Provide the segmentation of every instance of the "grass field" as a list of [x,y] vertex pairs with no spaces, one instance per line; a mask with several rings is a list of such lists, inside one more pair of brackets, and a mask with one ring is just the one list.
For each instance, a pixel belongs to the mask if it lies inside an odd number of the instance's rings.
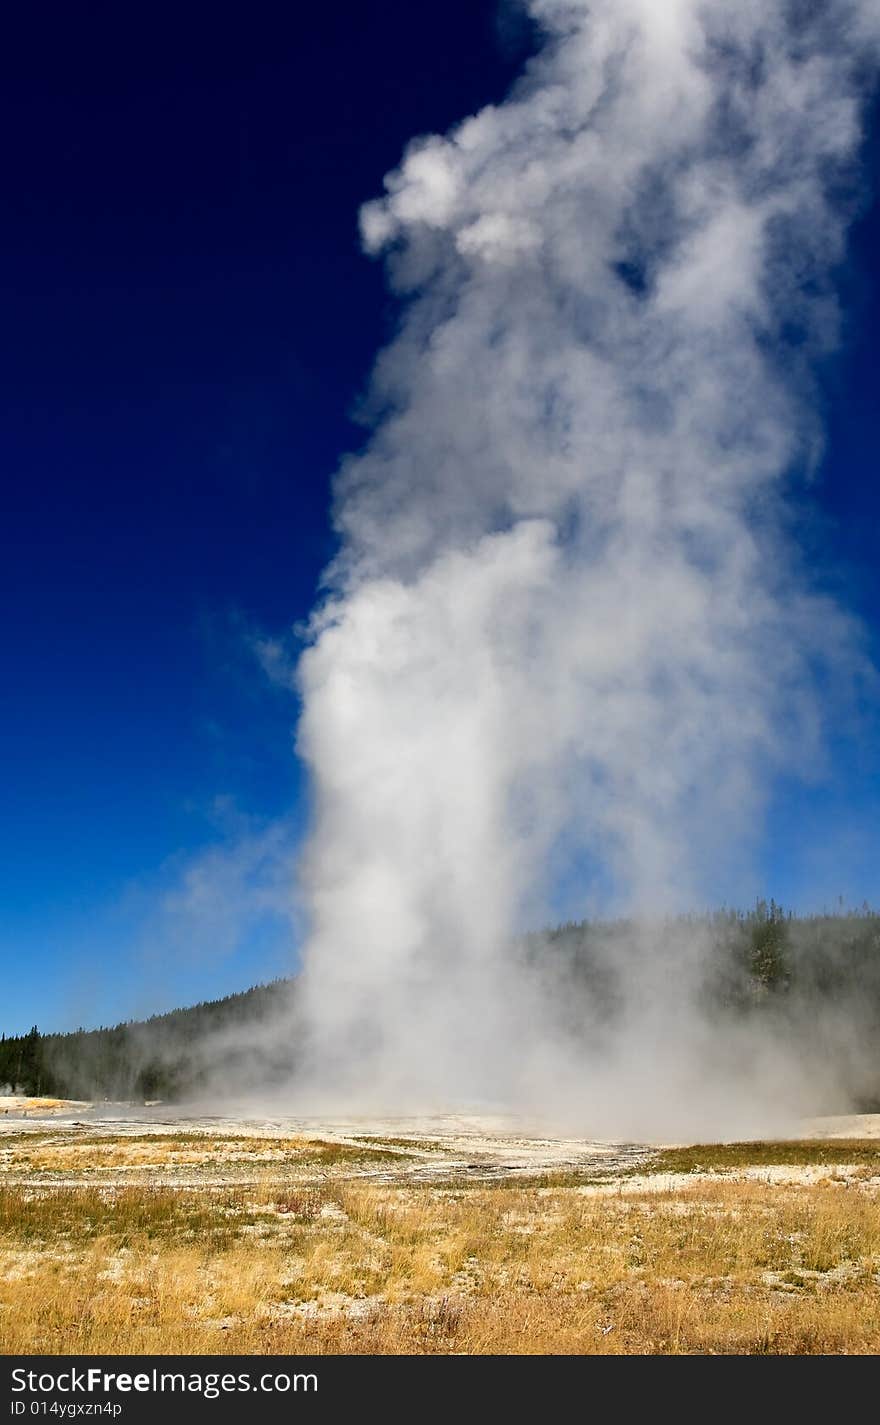
[[[372,1138],[359,1147],[311,1140],[155,1135],[72,1139],[32,1132],[3,1139],[5,1186],[0,1187],[0,1347],[5,1353],[265,1353],[370,1352],[763,1353],[872,1352],[880,1351],[880,1143],[860,1140],[713,1145],[657,1152],[636,1169],[599,1181],[586,1173],[488,1180],[396,1181],[377,1174],[407,1141]],[[183,1167],[203,1180],[169,1185],[164,1178]],[[127,1169],[152,1178],[127,1185]],[[251,1173],[247,1183],[236,1180],[243,1162]],[[93,1181],[102,1168],[114,1181]]]

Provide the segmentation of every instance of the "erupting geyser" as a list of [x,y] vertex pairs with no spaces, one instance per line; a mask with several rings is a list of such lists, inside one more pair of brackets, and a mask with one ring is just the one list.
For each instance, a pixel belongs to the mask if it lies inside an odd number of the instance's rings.
[[[634,969],[615,1035],[564,1033],[551,995],[511,955],[513,932],[550,914],[561,887],[573,887],[642,919],[706,896],[760,812],[761,786],[772,768],[814,755],[824,719],[814,671],[823,659],[854,660],[858,641],[850,619],[811,589],[784,531],[785,483],[814,460],[819,443],[808,363],[835,342],[837,319],[830,275],[841,258],[865,92],[880,40],[880,15],[874,0],[528,0],[543,45],[510,96],[442,136],[416,139],[360,220],[366,251],[384,254],[403,309],[398,333],[377,361],[371,394],[372,438],[338,473],[336,515],[341,542],[298,674],[304,707],[298,744],[315,783],[315,825],[301,872],[312,923],[302,984],[314,1084],[347,1100],[357,1092],[384,1106],[498,1102],[567,1105],[594,1122],[613,1082],[618,1102],[653,1112],[701,1089],[707,1105],[728,1094],[743,1044],[717,1045],[697,1012],[698,946],[655,942],[618,952]],[[749,1045],[752,1075],[771,1049]],[[742,1103],[754,1101],[748,1074],[736,1080]]]

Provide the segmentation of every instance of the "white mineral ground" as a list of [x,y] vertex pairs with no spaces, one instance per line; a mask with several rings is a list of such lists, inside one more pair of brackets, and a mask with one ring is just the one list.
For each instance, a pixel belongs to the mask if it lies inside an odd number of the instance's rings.
[[[25,1099],[0,1097],[0,1133],[45,1132],[48,1124],[64,1141],[86,1131],[90,1136],[127,1137],[143,1134],[176,1136],[192,1133],[224,1137],[299,1138],[349,1145],[382,1147],[395,1152],[396,1162],[352,1164],[356,1176],[415,1180],[470,1175],[488,1178],[575,1170],[609,1178],[638,1166],[654,1147],[667,1145],[549,1135],[546,1128],[508,1117],[483,1115],[370,1116],[358,1117],[263,1115],[247,1112],[219,1115],[181,1106],[73,1102],[54,1099]],[[803,1119],[786,1137],[793,1139],[880,1139],[880,1113]]]

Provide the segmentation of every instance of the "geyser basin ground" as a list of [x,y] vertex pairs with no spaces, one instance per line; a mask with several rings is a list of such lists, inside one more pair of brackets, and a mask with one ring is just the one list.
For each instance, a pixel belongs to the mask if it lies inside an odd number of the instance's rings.
[[880,1118],[816,1121],[807,1140],[672,1148],[542,1137],[496,1119],[359,1120],[172,1118],[162,1105],[142,1113],[110,1105],[32,1105],[25,1116],[0,1115],[0,1350],[25,1353],[124,1352],[264,1353],[359,1352],[841,1352],[880,1351]]
[[[119,1105],[75,1105],[74,1115],[65,1113],[63,1104],[53,1101],[44,1111],[53,1126],[45,1151],[52,1145],[60,1169],[65,1162],[78,1164],[72,1182],[80,1173],[97,1174],[106,1182],[107,1148],[116,1140],[157,1139],[156,1151],[167,1166],[176,1162],[201,1176],[216,1158],[216,1145],[231,1139],[240,1145],[233,1161],[236,1181],[248,1174],[248,1164],[282,1172],[301,1165],[296,1144],[324,1145],[326,1158],[345,1164],[353,1175],[394,1181],[449,1180],[571,1171],[586,1175],[610,1175],[629,1169],[645,1158],[650,1151],[645,1145],[548,1136],[523,1122],[503,1117],[444,1115],[377,1117],[222,1116],[186,1113],[170,1116],[167,1108],[132,1110]],[[35,1100],[22,1118],[9,1113],[0,1118],[0,1134],[18,1131],[39,1134],[47,1125]],[[172,1148],[175,1141],[193,1144],[184,1158]],[[125,1166],[125,1181],[138,1166],[134,1156]],[[262,1153],[247,1144],[263,1144]],[[140,1176],[149,1176],[149,1165]]]

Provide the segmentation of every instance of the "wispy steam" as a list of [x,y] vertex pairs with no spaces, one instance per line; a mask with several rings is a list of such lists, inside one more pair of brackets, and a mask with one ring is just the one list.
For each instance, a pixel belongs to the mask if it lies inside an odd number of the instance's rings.
[[[864,93],[880,34],[877,7],[868,1],[703,0],[528,0],[544,44],[511,96],[443,136],[417,139],[360,220],[365,249],[384,254],[403,309],[398,334],[379,358],[367,407],[375,433],[338,475],[336,515],[342,545],[298,675],[304,704],[299,745],[315,779],[316,825],[302,870],[312,925],[302,989],[317,1080],[344,1094],[356,1088],[387,1103],[565,1098],[591,1113],[597,1103],[588,1026],[581,1060],[564,1047],[531,977],[513,967],[511,936],[558,904],[610,905],[643,917],[711,896],[719,867],[743,855],[772,768],[811,763],[822,743],[821,665],[851,661],[857,641],[846,615],[811,589],[785,533],[785,487],[820,451],[809,361],[835,343],[839,319],[830,280],[842,258]],[[669,1093],[706,1051],[706,1033],[692,1012],[673,1027],[661,1011],[672,964],[690,982],[695,947],[640,950],[626,1035],[607,1061],[651,1070]]]

